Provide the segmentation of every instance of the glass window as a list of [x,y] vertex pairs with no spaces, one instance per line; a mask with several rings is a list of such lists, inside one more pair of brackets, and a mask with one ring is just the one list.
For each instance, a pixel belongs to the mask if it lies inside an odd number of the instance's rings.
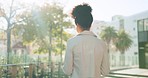
[[148,44],[146,44],[145,47],[145,56],[146,68],[148,68]]
[[143,20],[139,20],[138,23],[138,31],[144,31],[144,25]]
[[148,31],[148,19],[145,19],[144,22],[144,31]]

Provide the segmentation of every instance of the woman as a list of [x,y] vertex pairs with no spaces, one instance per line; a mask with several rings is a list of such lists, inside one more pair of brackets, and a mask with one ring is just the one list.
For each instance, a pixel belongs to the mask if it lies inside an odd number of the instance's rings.
[[71,14],[75,21],[76,27],[77,32],[79,33],[78,35],[74,37],[69,40],[68,40],[67,44],[67,48],[65,58],[63,70],[66,75],[70,75],[71,77],[72,78],[101,78],[108,74],[109,72],[109,60],[108,55],[107,48],[104,42],[97,38],[97,36],[92,32],[90,30],[91,25],[93,21],[93,17],[91,13],[92,9],[88,4],[81,4],[83,5],[78,5],[74,7]]

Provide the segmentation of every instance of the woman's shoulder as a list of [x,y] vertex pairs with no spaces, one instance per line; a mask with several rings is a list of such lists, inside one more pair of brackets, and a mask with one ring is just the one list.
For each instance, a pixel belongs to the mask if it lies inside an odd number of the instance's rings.
[[76,42],[80,40],[79,36],[73,36],[72,38],[68,39],[68,42]]

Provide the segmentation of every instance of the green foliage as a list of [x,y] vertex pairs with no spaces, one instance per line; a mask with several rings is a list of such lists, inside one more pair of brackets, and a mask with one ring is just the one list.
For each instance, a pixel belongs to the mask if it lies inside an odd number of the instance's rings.
[[[34,52],[37,53],[48,53],[50,48],[48,47],[52,47],[51,51],[57,53],[55,54],[60,54],[65,48],[65,43],[69,37],[70,35],[65,32],[64,29],[69,27],[72,26],[72,25],[69,19],[68,21],[68,17],[67,15],[63,13],[63,8],[57,4],[56,3],[52,4],[46,3],[42,6],[39,6],[33,7],[31,11],[26,11],[21,14],[17,16],[18,18],[24,20],[21,23],[17,24],[13,30],[14,34],[19,38],[22,38],[24,43],[30,45],[28,44],[32,44],[31,46],[35,47]],[[52,46],[49,45],[51,44]],[[50,40],[51,38],[51,42]]]
[[133,42],[130,38],[130,35],[125,32],[126,31],[122,29],[120,30],[116,33],[116,30],[112,27],[107,27],[103,30],[102,31],[100,35],[103,40],[107,43],[108,47],[109,48],[111,41],[113,44],[111,45],[115,45],[117,50],[118,50],[122,53],[129,49]]
[[[12,64],[16,64],[29,63],[33,61],[33,58],[27,55],[28,54],[23,54],[19,55],[19,54],[10,53],[10,57],[9,58],[10,62],[8,63]],[[0,64],[2,64],[2,65],[7,63],[7,57],[1,56],[0,57]]]
[[108,52],[110,52],[110,48],[109,50],[111,42],[114,42],[117,37],[117,34],[115,29],[114,28],[114,27],[107,26],[109,27],[105,27],[101,32],[100,35],[101,39],[103,39],[106,43],[108,46]]
[[107,26],[109,27],[104,28],[101,33],[100,36],[105,42],[109,45],[111,41],[116,39],[117,35],[116,30],[115,31],[114,27]]
[[115,41],[115,45],[117,49],[118,50],[122,53],[123,53],[128,49],[129,49],[133,42],[131,39],[130,35],[125,32],[125,30],[119,30],[118,33],[118,38],[116,42]]

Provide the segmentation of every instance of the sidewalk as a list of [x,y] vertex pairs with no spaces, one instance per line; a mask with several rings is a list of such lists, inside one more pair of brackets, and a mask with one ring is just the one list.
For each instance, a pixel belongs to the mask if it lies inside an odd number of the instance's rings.
[[120,73],[125,74],[138,75],[143,75],[148,76],[148,69],[142,69],[138,68],[134,68],[132,69],[128,69],[117,71],[112,72],[115,73]]
[[109,77],[106,78],[148,78],[148,69],[132,68],[126,68],[128,69],[115,70],[111,71],[111,74],[110,72]]

